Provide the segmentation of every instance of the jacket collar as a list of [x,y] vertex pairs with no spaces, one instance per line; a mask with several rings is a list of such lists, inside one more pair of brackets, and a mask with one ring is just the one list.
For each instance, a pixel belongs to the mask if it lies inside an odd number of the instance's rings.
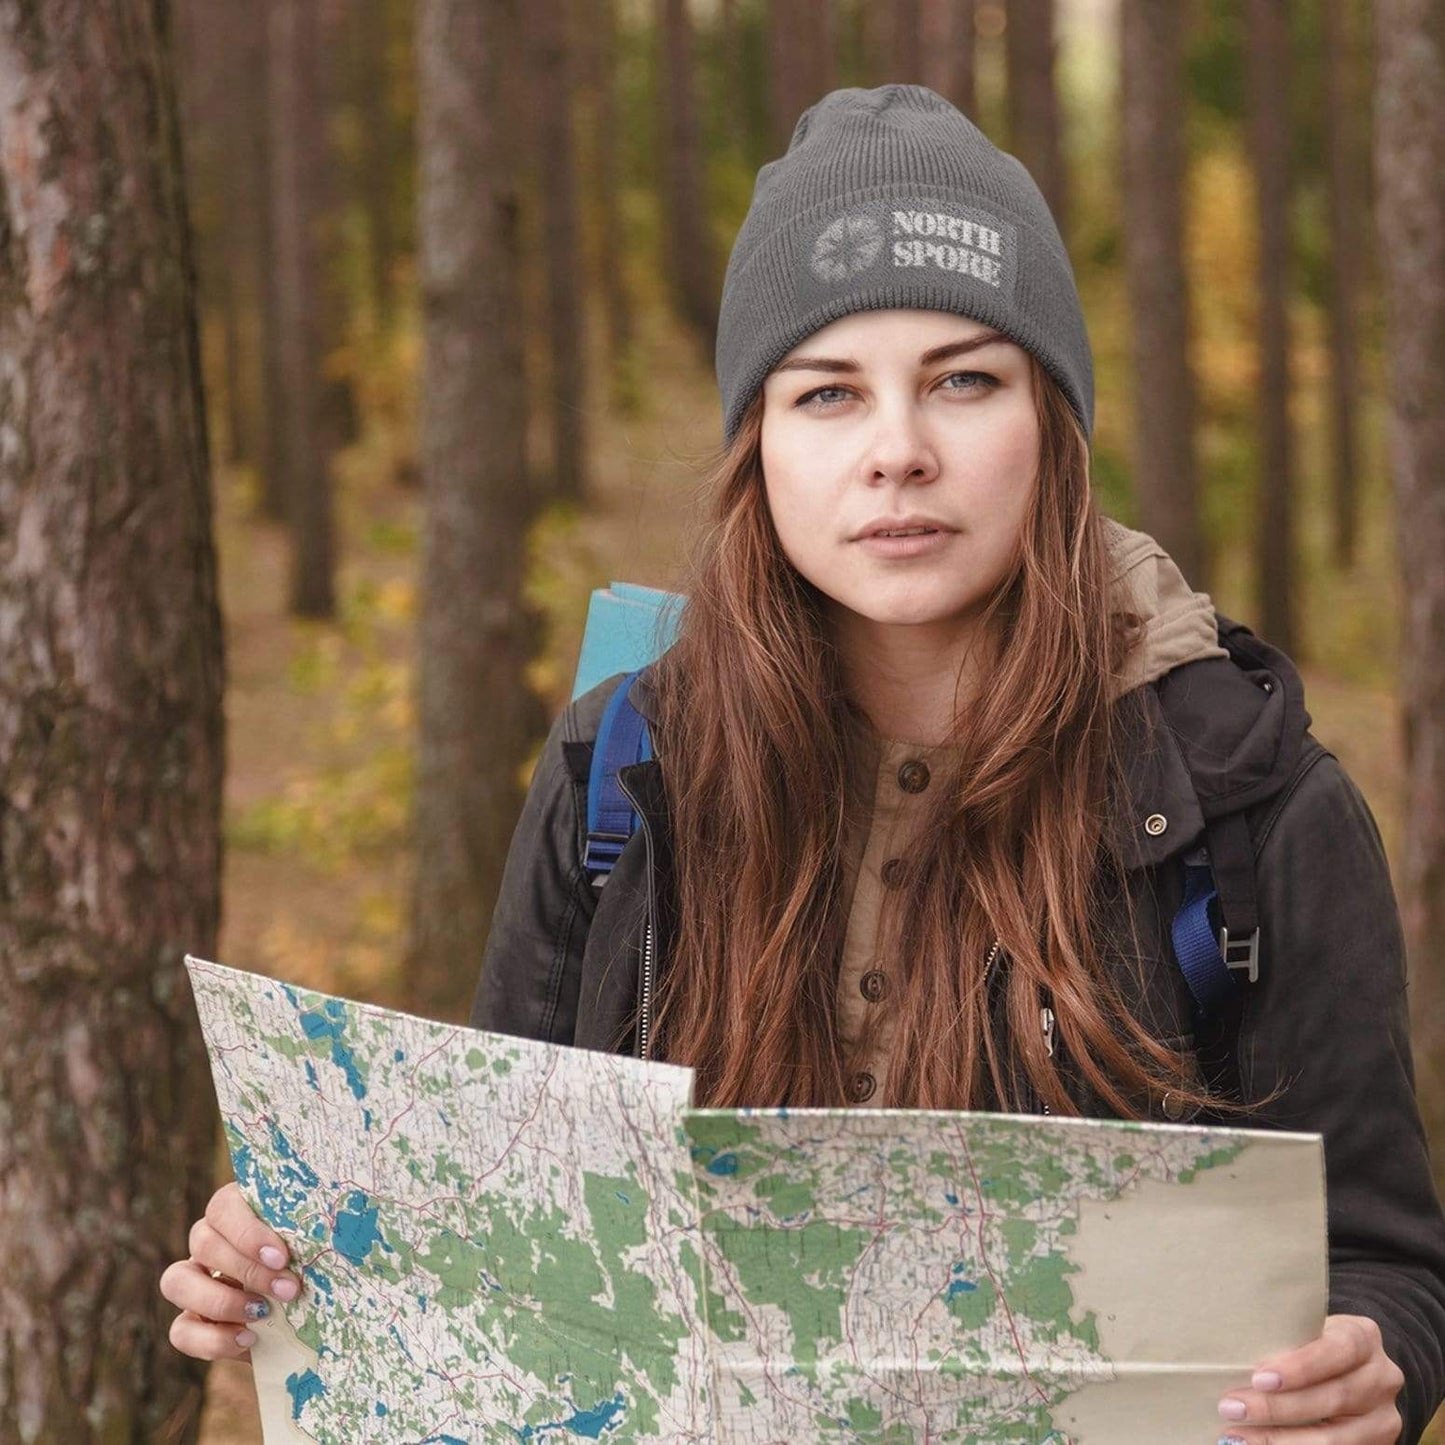
[[1120,816],[1122,861],[1127,870],[1153,866],[1198,842],[1204,830],[1204,817],[1181,746],[1166,719],[1157,686],[1145,684],[1127,693],[1116,705],[1126,736],[1125,788],[1127,800]]

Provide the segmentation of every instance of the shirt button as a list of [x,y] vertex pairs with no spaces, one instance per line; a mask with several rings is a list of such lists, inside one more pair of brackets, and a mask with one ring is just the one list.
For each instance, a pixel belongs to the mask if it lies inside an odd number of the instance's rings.
[[863,973],[859,981],[860,991],[865,1000],[871,1003],[877,1003],[886,995],[888,986],[887,976],[880,970],[871,969]]
[[896,887],[901,883],[906,864],[902,858],[890,858],[883,863],[880,870],[880,876],[885,886]]
[[930,772],[926,763],[916,758],[903,763],[900,767],[897,776],[898,785],[904,791],[911,794],[921,793],[928,785],[930,778]]
[[876,1081],[873,1075],[866,1071],[860,1071],[852,1076],[848,1082],[848,1094],[851,1101],[859,1103],[864,1102],[872,1096],[876,1087]]

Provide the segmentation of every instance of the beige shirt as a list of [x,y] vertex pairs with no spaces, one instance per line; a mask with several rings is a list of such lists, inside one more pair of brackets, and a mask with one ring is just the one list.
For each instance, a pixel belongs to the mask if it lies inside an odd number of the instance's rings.
[[[879,920],[886,890],[896,884],[898,870],[911,852],[931,798],[955,761],[957,748],[946,744],[927,746],[887,737],[875,748],[860,740],[858,770],[872,773],[855,792],[857,814],[849,820],[844,868],[844,897],[848,915],[836,996],[836,1022],[848,1065],[847,1096],[850,1103],[867,1104],[886,1077],[891,1039],[890,994],[895,984],[890,968],[875,954]],[[874,1028],[866,1050],[859,1049],[868,1023]]]
[[[866,1105],[877,1093],[887,1075],[891,1036],[889,1008],[894,982],[888,963],[875,953],[879,916],[885,894],[910,851],[933,796],[957,759],[958,748],[944,744],[927,746],[896,738],[860,739],[853,758],[842,905],[849,911],[836,994],[836,1022],[848,1062],[847,1094],[850,1104]],[[1108,520],[1106,532],[1113,568],[1114,610],[1137,612],[1144,620],[1143,634],[1115,685],[1115,696],[1159,677],[1186,661],[1229,655],[1218,645],[1214,609],[1207,594],[1192,591],[1173,561],[1151,537]],[[859,1048],[868,1024],[874,1025],[865,1051]]]

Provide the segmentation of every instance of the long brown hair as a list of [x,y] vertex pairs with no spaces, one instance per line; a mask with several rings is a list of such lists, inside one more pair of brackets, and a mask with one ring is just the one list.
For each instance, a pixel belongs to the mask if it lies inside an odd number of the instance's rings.
[[[1194,1105],[1214,1104],[1181,1055],[1154,1041],[1133,1014],[1105,954],[1123,947],[1140,959],[1111,807],[1122,795],[1122,734],[1110,687],[1135,639],[1109,605],[1109,556],[1089,485],[1087,441],[1063,394],[1031,356],[1040,438],[1038,478],[1013,570],[988,601],[979,634],[989,639],[988,685],[960,707],[949,742],[962,751],[951,785],[938,789],[898,887],[886,890],[879,926],[878,955],[897,962],[888,1074],[875,1101],[885,1106],[1021,1108],[1019,1075],[1055,1113],[1077,1113],[1040,1029],[1040,1008],[1049,1000],[1064,1051],[1096,1095],[1117,1114],[1139,1117],[1149,1097],[1172,1091]],[[761,393],[707,477],[712,507],[694,559],[677,641],[655,668],[659,707],[656,743],[673,821],[678,930],[659,989],[655,1036],[661,1056],[695,1068],[698,1102],[717,1106],[841,1105],[847,1064],[835,1020],[835,994],[846,920],[841,902],[849,732],[861,716],[847,693],[820,594],[785,557],[771,520],[760,466]],[[1108,901],[1125,904],[1128,939],[1102,936]]]

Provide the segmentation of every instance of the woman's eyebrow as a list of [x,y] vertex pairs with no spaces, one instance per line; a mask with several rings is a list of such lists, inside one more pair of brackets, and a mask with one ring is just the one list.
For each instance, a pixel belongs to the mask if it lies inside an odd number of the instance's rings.
[[[995,331],[985,331],[967,339],[943,344],[922,354],[918,364],[925,366],[999,342],[1010,339]],[[861,369],[859,363],[851,359],[801,356],[782,361],[774,368],[775,372],[798,370],[811,370],[832,373],[852,373]]]

